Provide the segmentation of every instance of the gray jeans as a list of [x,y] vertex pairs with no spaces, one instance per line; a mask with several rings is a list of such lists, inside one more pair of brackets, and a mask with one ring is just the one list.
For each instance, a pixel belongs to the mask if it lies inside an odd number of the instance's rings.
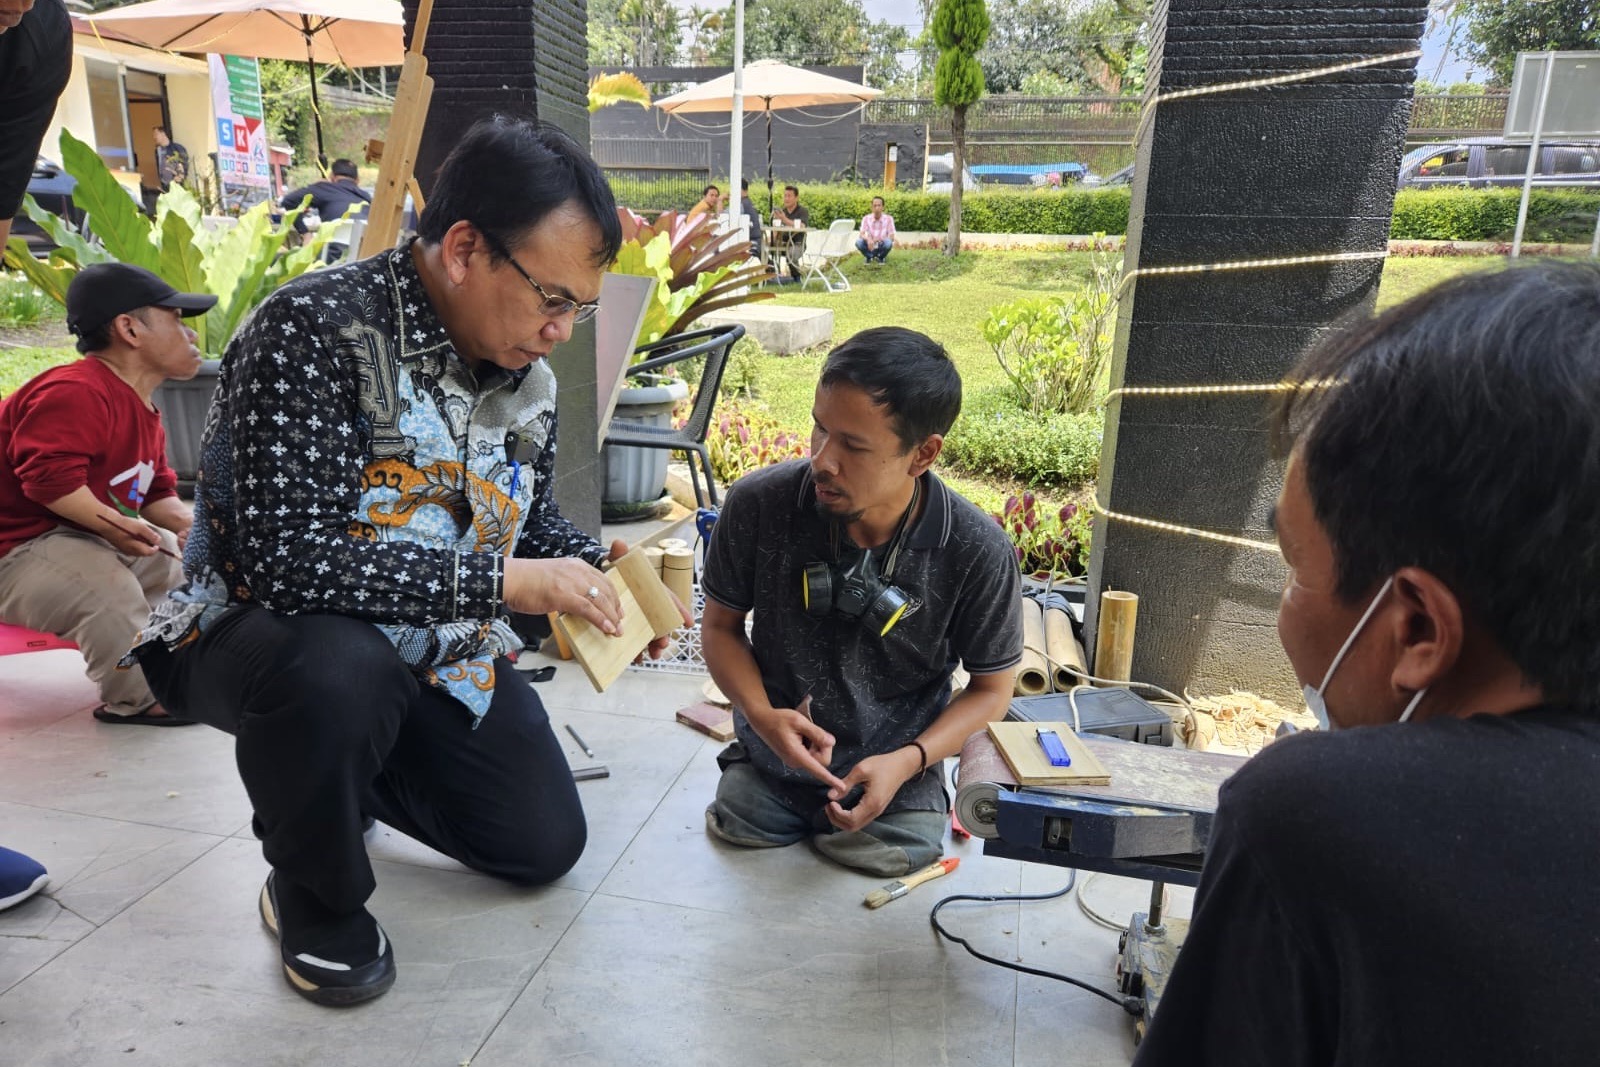
[[728,843],[744,847],[782,847],[810,837],[818,851],[839,864],[877,876],[898,877],[928,865],[942,855],[947,812],[905,810],[883,815],[859,831],[838,831],[821,814],[822,799],[816,812],[801,812],[792,807],[768,779],[749,762],[730,762],[719,781],[716,798],[707,810],[707,831]]

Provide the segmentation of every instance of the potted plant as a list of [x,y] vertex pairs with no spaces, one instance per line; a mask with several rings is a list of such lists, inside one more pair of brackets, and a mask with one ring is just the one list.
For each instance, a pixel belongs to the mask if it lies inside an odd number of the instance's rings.
[[[665,212],[652,223],[624,208],[617,209],[625,238],[611,271],[658,279],[639,334],[639,345],[648,345],[685,332],[706,312],[775,296],[770,292],[753,290],[753,286],[772,277],[764,264],[749,263],[748,242],[739,232],[717,234],[713,216],[700,216],[690,220],[675,212]],[[606,484],[602,496],[602,516],[609,521],[651,517],[658,512],[665,485],[668,455],[665,450],[607,445],[603,450]],[[668,426],[678,405],[689,397],[689,386],[680,375],[672,373],[633,376],[619,395],[612,421]]]
[[64,168],[78,181],[73,193],[75,205],[84,212],[93,233],[82,234],[68,221],[41,208],[28,197],[23,210],[56,244],[47,261],[36,260],[20,238],[12,238],[4,250],[4,263],[26,275],[43,293],[64,306],[67,288],[78,269],[100,262],[124,262],[147,268],[180,290],[216,294],[219,302],[204,315],[186,320],[197,333],[197,345],[208,357],[193,381],[164,383],[153,396],[165,426],[169,463],[182,481],[192,481],[198,468],[200,436],[215,386],[220,355],[247,313],[280,284],[317,266],[332,225],[294,250],[284,249],[300,209],[290,210],[276,226],[269,217],[270,205],[262,202],[240,216],[232,227],[216,229],[203,225],[200,205],[186,188],[176,183],[158,198],[155,218],[145,215],[126,193],[91,147],[63,130],[59,144]]

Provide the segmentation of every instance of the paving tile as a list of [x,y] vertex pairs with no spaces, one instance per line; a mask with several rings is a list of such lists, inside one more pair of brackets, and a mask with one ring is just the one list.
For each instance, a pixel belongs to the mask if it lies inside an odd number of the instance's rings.
[[260,925],[255,902],[266,868],[250,843],[230,839],[0,997],[0,1026],[9,1067],[74,1067],[114,1063],[128,1067],[205,1065],[391,1067],[400,1064],[456,1064],[471,1058],[556,943],[584,902],[583,895],[563,889],[522,890],[470,873],[436,871],[405,864],[379,864],[379,887],[371,905],[394,943],[400,973],[392,992],[370,1004],[346,1010],[320,1008],[296,996],[281,976],[275,943]]

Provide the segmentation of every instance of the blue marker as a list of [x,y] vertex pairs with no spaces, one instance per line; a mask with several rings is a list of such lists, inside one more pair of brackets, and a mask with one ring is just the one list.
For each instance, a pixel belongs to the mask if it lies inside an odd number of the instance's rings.
[[518,490],[520,474],[520,463],[513,459],[510,464],[512,471],[512,475],[508,495],[515,496]]

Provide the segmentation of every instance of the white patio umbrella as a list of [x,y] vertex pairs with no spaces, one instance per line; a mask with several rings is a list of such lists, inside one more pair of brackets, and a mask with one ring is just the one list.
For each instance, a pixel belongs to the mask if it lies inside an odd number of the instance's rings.
[[316,63],[335,63],[350,67],[398,65],[404,62],[403,9],[399,0],[151,0],[89,17],[89,23],[137,43],[172,52],[199,54],[211,53],[308,62],[319,163],[326,167],[316,83]]
[[[864,103],[882,95],[882,90],[768,59],[745,64],[742,71],[743,108],[766,112],[767,152],[767,182],[770,212],[772,205],[772,111],[837,104]],[[671,114],[730,112],[733,106],[734,75],[731,73],[655,101],[656,106]],[[740,175],[732,175],[731,180],[736,181]]]

